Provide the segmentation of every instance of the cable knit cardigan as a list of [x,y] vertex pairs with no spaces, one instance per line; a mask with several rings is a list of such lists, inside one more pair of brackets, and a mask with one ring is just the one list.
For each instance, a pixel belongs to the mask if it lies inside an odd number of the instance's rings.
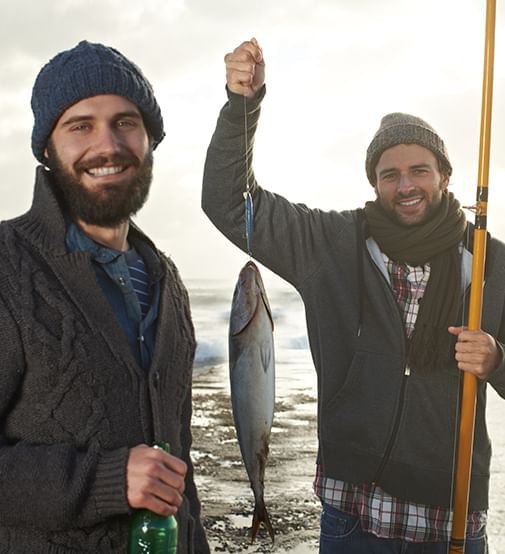
[[[33,554],[82,552],[112,554],[126,551],[128,521],[131,512],[126,499],[126,469],[128,449],[138,444],[162,440],[170,443],[173,454],[185,460],[189,467],[184,502],[179,512],[179,553],[205,553],[209,551],[199,516],[200,508],[194,483],[190,456],[191,382],[195,342],[187,294],[173,263],[159,252],[164,267],[155,350],[149,371],[145,372],[137,365],[126,338],[96,280],[88,252],[68,253],[65,248],[65,223],[45,169],[38,167],[32,208],[24,215],[0,225],[0,553]],[[154,245],[133,225],[131,231],[154,249]]]

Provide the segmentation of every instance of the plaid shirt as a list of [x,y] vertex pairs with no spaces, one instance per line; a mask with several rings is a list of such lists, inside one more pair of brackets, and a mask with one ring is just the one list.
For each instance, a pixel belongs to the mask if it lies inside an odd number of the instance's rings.
[[406,331],[407,337],[411,337],[419,310],[419,302],[422,298],[424,294],[430,274],[430,264],[414,267],[405,263],[393,262],[383,253],[383,258],[388,271],[394,296],[401,310]]
[[[376,485],[372,484],[355,485],[323,476],[318,464],[314,485],[315,492],[323,501],[342,511],[359,516],[363,531],[371,533],[379,537],[391,539],[396,538],[413,542],[443,542],[451,540],[452,514],[450,510],[413,503],[394,498]],[[412,334],[419,309],[419,300],[423,297],[430,274],[430,264],[414,267],[404,263],[393,262],[383,253],[383,259],[389,274],[394,296],[401,309],[408,338]],[[467,536],[473,536],[480,532],[487,522],[487,512],[471,512],[468,517]]]

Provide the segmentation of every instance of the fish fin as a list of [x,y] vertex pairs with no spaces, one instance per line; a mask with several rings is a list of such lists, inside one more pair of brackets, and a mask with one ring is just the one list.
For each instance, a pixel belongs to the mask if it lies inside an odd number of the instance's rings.
[[268,532],[273,544],[275,543],[274,536],[274,531],[270,521],[269,515],[265,505],[262,501],[261,503],[256,503],[254,512],[252,525],[251,532],[251,544],[253,543],[256,537],[259,530],[260,524],[263,523]]
[[269,369],[272,364],[272,360],[273,356],[272,348],[262,348],[261,351],[261,360],[263,371],[266,373]]

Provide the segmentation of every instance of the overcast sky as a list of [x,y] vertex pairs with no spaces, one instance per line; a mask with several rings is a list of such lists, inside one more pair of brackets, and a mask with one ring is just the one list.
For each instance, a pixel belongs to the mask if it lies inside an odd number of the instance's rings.
[[[410,112],[427,120],[445,140],[454,169],[452,189],[464,204],[474,202],[480,121],[485,9],[485,0],[257,0],[249,3],[230,0],[27,0],[1,1],[0,38],[0,173],[0,219],[14,217],[30,207],[36,161],[29,150],[32,116],[29,105],[32,84],[41,66],[54,55],[84,39],[116,47],[139,65],[152,83],[163,112],[167,136],[155,153],[155,177],[149,201],[136,219],[162,249],[174,258],[184,277],[224,277],[233,281],[246,258],[218,234],[200,210],[200,191],[205,154],[220,107],[225,101],[223,55],[244,40],[255,35],[264,49],[267,66],[267,92],[256,142],[255,171],[261,185],[312,207],[339,209],[358,207],[374,195],[364,173],[365,151],[384,114],[394,111]],[[505,4],[498,2],[490,191],[489,231],[505,240],[505,57]]]

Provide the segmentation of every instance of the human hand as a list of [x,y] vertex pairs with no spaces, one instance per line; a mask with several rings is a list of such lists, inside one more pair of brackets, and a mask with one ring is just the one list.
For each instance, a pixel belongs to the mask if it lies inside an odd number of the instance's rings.
[[496,343],[495,339],[490,335],[481,330],[471,331],[463,327],[449,326],[448,332],[458,337],[455,348],[455,358],[458,363],[458,368],[464,371],[471,373],[480,379],[484,379],[488,378],[501,362],[501,352]]
[[130,506],[135,509],[146,508],[160,515],[168,516],[176,513],[183,500],[182,496],[185,486],[185,477],[187,470],[187,466],[185,462],[159,448],[152,448],[142,444],[130,449],[126,470],[127,484],[127,499]]
[[255,38],[253,38],[249,41],[244,42],[232,52],[225,55],[226,72],[227,86],[230,91],[247,97],[252,98],[263,85],[265,80],[265,64],[262,50]]

